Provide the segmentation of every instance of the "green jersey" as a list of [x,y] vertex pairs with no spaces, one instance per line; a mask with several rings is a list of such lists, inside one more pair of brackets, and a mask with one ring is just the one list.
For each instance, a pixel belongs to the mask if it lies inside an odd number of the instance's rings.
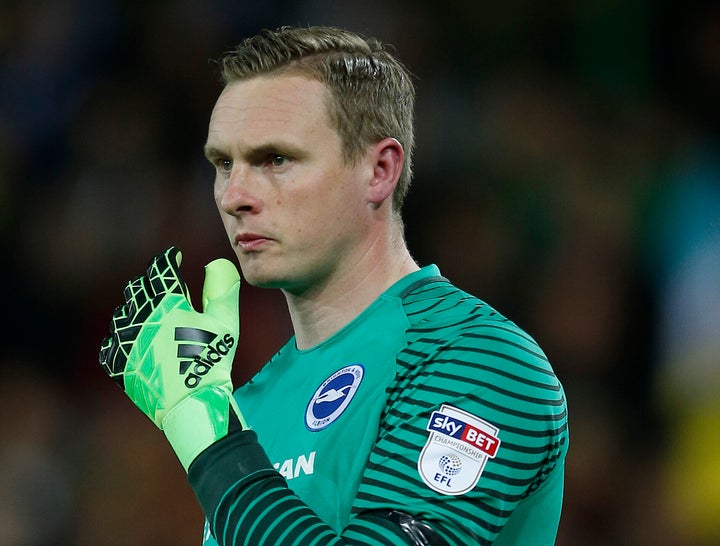
[[[446,544],[553,545],[562,503],[564,460],[568,445],[567,410],[562,388],[542,351],[528,335],[481,300],[460,290],[441,277],[436,266],[429,266],[400,280],[342,330],[312,349],[300,351],[292,338],[252,380],[234,393],[251,430],[235,433],[212,446],[195,461],[188,475],[209,520],[205,545],[226,544]],[[397,514],[422,522],[436,541],[422,542],[422,532],[404,531]]]

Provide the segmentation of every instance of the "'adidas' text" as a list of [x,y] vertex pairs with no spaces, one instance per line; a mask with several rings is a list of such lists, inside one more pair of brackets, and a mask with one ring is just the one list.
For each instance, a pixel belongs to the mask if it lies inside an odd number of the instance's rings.
[[209,344],[208,349],[203,356],[197,355],[193,361],[192,367],[190,371],[187,375],[184,382],[187,388],[194,389],[199,385],[203,377],[211,370],[213,366],[229,353],[230,349],[234,346],[235,341],[231,334],[228,333],[219,341],[215,344]]

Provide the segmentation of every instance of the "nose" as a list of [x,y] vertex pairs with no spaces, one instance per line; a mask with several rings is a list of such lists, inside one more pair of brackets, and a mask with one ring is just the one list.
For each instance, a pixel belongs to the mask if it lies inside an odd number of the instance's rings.
[[260,211],[262,207],[262,202],[258,195],[258,186],[253,178],[251,170],[235,166],[230,176],[224,184],[219,185],[217,197],[218,207],[225,213],[235,216],[245,214],[254,214]]

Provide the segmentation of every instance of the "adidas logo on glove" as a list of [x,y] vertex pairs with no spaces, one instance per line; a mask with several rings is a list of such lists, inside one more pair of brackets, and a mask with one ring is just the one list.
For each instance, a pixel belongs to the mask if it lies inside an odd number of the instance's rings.
[[185,386],[190,389],[196,388],[200,383],[202,379],[212,368],[218,362],[229,353],[236,341],[229,332],[221,339],[214,344],[217,334],[202,329],[186,327],[176,327],[175,332],[175,341],[184,342],[178,344],[177,356],[181,359],[179,363],[179,375],[186,375],[184,382]]

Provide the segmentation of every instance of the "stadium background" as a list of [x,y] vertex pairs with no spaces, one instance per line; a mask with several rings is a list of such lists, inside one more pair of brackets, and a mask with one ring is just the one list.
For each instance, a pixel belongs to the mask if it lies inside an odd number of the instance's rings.
[[[195,545],[200,543],[202,515],[166,441],[105,377],[96,363],[96,351],[126,280],[142,271],[150,256],[171,243],[185,252],[184,271],[198,297],[201,265],[230,251],[211,199],[211,173],[202,156],[207,119],[219,87],[211,60],[259,28],[291,24],[337,24],[390,41],[418,77],[418,141],[415,182],[406,207],[409,245],[421,263],[436,262],[447,276],[512,317],[541,342],[566,387],[572,419],[565,507],[558,540],[560,546],[630,545],[697,546],[720,544],[720,155],[720,8],[712,3],[633,0],[542,2],[291,0],[235,1],[5,0],[0,4],[0,282],[3,303],[0,396],[0,545]],[[242,296],[242,335],[236,382],[247,378],[289,334],[281,295],[245,287]]]

